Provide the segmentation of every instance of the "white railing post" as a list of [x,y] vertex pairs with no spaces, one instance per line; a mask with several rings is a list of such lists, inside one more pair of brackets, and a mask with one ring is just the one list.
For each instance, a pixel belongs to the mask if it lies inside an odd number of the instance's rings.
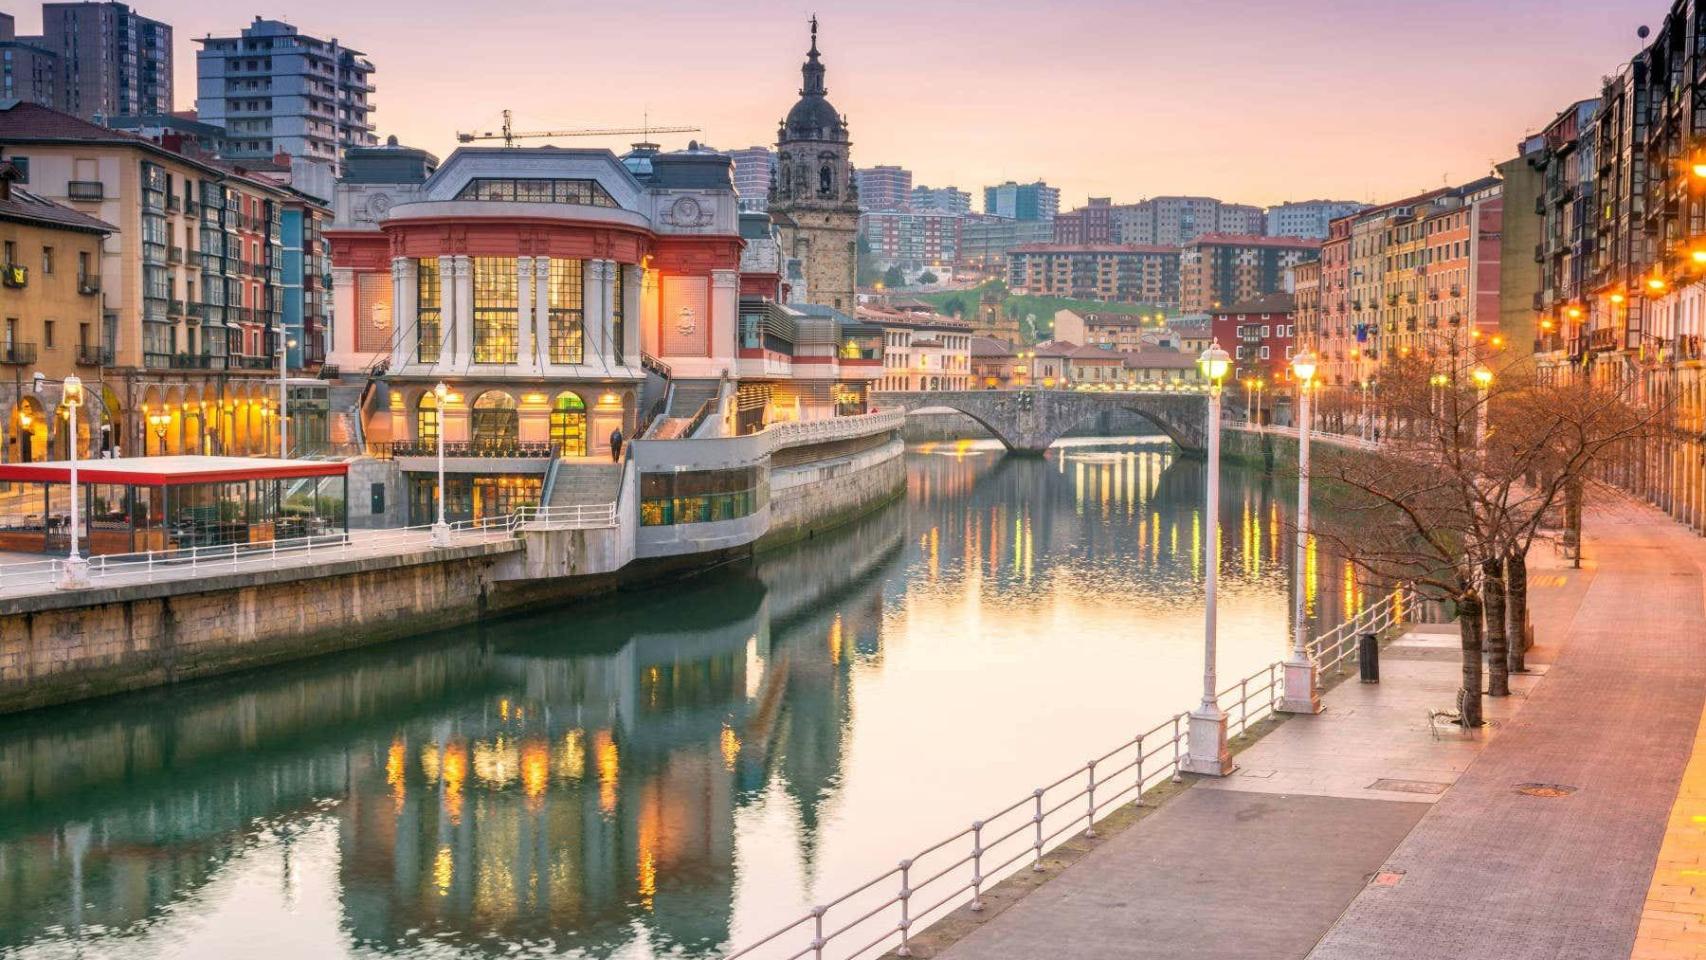
[[972,860],[973,875],[971,880],[973,897],[970,908],[973,912],[980,912],[983,908],[981,897],[981,884],[983,879],[981,869],[981,859],[983,852],[981,841],[981,831],[983,827],[983,821],[973,821],[972,828],[973,841]]
[[1144,757],[1144,735],[1138,735],[1136,742],[1136,760],[1135,765],[1137,781],[1137,787],[1135,801],[1135,806],[1143,807],[1143,794],[1145,786],[1145,781],[1143,769]]
[[1095,798],[1096,778],[1095,774],[1096,760],[1090,760],[1087,765],[1088,782],[1087,791],[1088,802],[1086,828],[1083,835],[1087,838],[1094,838],[1096,835],[1094,827],[1096,809]]
[[896,953],[900,957],[911,957],[909,942],[909,929],[911,925],[910,908],[910,899],[912,892],[909,885],[911,859],[900,860],[901,888],[899,894],[901,917],[898,927],[901,941]]
[[811,912],[814,920],[814,936],[811,944],[814,960],[822,960],[825,943],[823,923],[823,916],[826,908],[820,905],[813,907]]
[[1033,792],[1034,804],[1033,822],[1035,827],[1034,854],[1035,858],[1032,867],[1033,872],[1040,872],[1044,869],[1041,862],[1043,849],[1043,801],[1044,791],[1041,787]]

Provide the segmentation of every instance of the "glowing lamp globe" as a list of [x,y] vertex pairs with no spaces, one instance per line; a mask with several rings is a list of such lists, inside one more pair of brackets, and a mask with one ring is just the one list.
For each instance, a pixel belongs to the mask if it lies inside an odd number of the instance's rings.
[[1294,355],[1292,362],[1292,370],[1300,382],[1306,385],[1311,382],[1317,369],[1317,356],[1311,351],[1305,350]]
[[1214,342],[1199,358],[1198,362],[1199,368],[1205,378],[1212,384],[1217,386],[1223,381],[1227,374],[1230,366],[1230,356]]

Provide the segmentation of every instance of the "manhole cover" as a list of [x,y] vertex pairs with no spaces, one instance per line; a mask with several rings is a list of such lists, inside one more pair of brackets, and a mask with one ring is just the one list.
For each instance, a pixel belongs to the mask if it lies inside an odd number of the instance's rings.
[[1539,783],[1523,783],[1516,786],[1516,792],[1524,795],[1542,798],[1557,798],[1566,797],[1578,791],[1577,787],[1559,784]]
[[1372,783],[1365,789],[1420,794],[1437,795],[1443,793],[1448,787],[1447,783],[1398,779],[1381,778]]

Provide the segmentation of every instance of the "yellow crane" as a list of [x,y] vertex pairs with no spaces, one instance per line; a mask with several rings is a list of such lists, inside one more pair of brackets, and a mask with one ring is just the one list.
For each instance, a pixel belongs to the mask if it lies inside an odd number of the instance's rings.
[[457,132],[458,142],[465,143],[486,140],[503,140],[505,147],[514,147],[516,139],[628,135],[639,134],[649,139],[650,135],[656,133],[678,133],[699,132],[700,128],[686,125],[653,126],[648,123],[640,128],[590,128],[532,131],[514,131],[512,124],[512,112],[506,108],[502,113],[503,119],[501,131],[489,131]]

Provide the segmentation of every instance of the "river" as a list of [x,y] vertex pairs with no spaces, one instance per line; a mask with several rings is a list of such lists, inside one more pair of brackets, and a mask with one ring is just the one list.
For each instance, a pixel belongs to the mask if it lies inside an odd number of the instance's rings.
[[[906,499],[829,536],[667,585],[535,616],[497,621],[345,655],[0,720],[0,956],[8,958],[702,956],[751,939],[1180,710],[1201,697],[1202,463],[1153,438],[1065,440],[1042,459],[1007,458],[993,441],[924,445],[909,451]],[[1283,481],[1231,464],[1223,471],[1220,677],[1237,678],[1283,656],[1288,638],[1291,491]],[[1306,577],[1316,618],[1330,622],[1363,597],[1340,563],[1321,557]]]

